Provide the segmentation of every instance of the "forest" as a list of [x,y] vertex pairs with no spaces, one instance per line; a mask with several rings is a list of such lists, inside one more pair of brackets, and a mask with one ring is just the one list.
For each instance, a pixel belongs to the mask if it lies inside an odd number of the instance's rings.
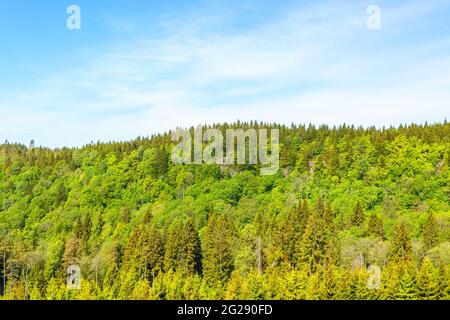
[[[251,121],[210,125],[224,132],[229,128],[278,128],[280,140],[280,168],[276,175],[259,175],[259,165],[173,164],[170,155],[174,143],[169,132],[124,142],[94,142],[79,148],[49,148],[6,142],[0,145],[0,299],[36,300],[97,299],[189,299],[384,300],[429,300],[450,299],[450,126],[448,122],[380,128],[343,125],[336,127],[293,124],[289,126]],[[79,266],[80,288],[69,287],[67,270],[71,266]]]

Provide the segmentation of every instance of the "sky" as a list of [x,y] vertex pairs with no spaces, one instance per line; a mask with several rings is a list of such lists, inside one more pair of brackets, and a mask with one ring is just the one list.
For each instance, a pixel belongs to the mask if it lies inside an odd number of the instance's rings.
[[[412,123],[441,122],[450,117],[450,0],[367,1],[217,0],[70,0],[46,1],[0,0],[0,140],[28,144],[33,139],[36,145],[49,147],[80,146],[95,141],[123,141],[180,127],[227,122],[256,120],[265,122],[338,125],[343,123],[378,127]],[[67,29],[66,22],[70,15],[66,11],[71,4],[80,7],[81,29]],[[366,8],[375,4],[380,10],[380,29],[369,29],[366,21],[374,16]]]

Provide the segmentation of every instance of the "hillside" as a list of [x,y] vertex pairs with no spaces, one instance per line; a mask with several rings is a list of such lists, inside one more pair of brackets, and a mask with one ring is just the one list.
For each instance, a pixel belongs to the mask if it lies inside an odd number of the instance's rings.
[[[276,175],[261,176],[258,165],[174,165],[169,155],[174,144],[169,133],[123,142],[97,143],[78,148],[52,149],[7,143],[0,146],[0,293],[11,299],[201,299],[449,299],[450,292],[450,123],[429,125],[413,125],[382,129],[343,126],[336,128],[293,125],[289,127],[268,124],[244,123],[215,125],[223,132],[227,128],[278,128],[280,132],[280,169]],[[68,290],[66,270],[71,265],[79,265],[81,273],[81,290]]]

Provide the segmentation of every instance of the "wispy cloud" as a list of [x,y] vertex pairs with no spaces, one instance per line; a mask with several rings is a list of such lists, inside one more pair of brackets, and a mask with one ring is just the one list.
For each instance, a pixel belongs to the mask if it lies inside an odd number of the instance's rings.
[[[77,145],[98,140],[121,140],[165,130],[202,123],[242,120],[257,120],[287,123],[295,122],[340,124],[344,122],[365,125],[388,125],[408,122],[441,121],[448,115],[450,96],[450,39],[438,32],[425,36],[414,36],[414,32],[423,32],[427,30],[421,23],[430,23],[430,15],[436,21],[435,14],[448,4],[438,0],[434,3],[406,2],[395,6],[386,3],[383,11],[383,29],[377,32],[366,30],[366,3],[337,5],[333,2],[299,7],[295,10],[291,7],[284,14],[249,27],[221,32],[211,26],[211,19],[197,19],[195,15],[184,21],[170,20],[160,26],[164,30],[163,35],[125,39],[101,48],[90,54],[89,60],[43,79],[41,83],[21,92],[1,93],[0,109],[4,115],[0,119],[0,137],[26,142],[32,138],[39,143],[52,146]],[[131,33],[137,26],[126,21],[124,29]],[[121,28],[119,19],[113,19],[114,28]]]

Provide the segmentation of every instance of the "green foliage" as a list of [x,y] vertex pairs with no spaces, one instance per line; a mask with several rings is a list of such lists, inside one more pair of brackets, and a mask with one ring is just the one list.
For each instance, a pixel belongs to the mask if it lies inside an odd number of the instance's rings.
[[365,215],[360,201],[358,200],[353,210],[352,223],[355,226],[360,226],[364,223],[365,219]]
[[368,223],[366,232],[366,236],[374,236],[384,240],[386,237],[383,225],[383,221],[374,213],[370,215]]
[[217,215],[213,214],[210,218],[207,225],[202,244],[203,262],[203,271],[204,277],[212,283],[220,285],[227,281],[233,269],[233,243],[235,235],[235,230],[233,225],[229,218],[225,215]]
[[428,300],[435,300],[439,298],[439,279],[437,270],[434,267],[430,259],[425,257],[420,268],[419,272],[417,276],[417,295],[419,299]]
[[433,214],[430,214],[425,224],[423,234],[423,248],[425,252],[431,249],[439,244],[439,234],[437,222]]
[[404,261],[408,260],[412,258],[412,247],[410,238],[409,233],[407,229],[406,223],[400,220],[394,227],[390,248],[389,256],[391,260],[396,261]]
[[[260,165],[175,165],[169,160],[173,144],[170,132],[130,141],[89,144],[81,148],[52,149],[8,143],[0,145],[0,295],[6,299],[349,299],[449,299],[450,295],[450,124],[414,125],[380,129],[355,127],[344,125],[336,128],[294,125],[290,127],[252,122],[216,125],[223,132],[229,128],[280,129],[280,171],[272,176],[259,176]],[[67,268],[75,264],[81,267],[82,290],[71,290],[66,286]],[[371,263],[381,267],[380,289],[370,289],[367,285]]]

